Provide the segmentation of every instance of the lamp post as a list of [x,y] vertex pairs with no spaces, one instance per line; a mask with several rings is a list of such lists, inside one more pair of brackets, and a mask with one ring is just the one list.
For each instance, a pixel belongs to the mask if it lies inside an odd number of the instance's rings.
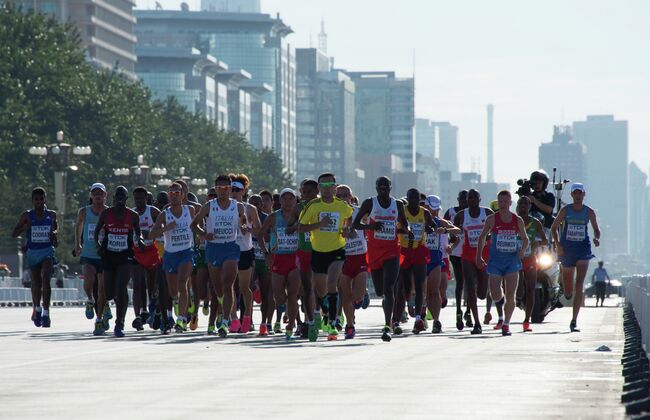
[[70,165],[72,156],[87,156],[91,154],[92,150],[90,146],[74,146],[63,142],[64,138],[63,130],[56,133],[56,143],[44,146],[31,146],[28,151],[30,155],[37,156],[43,156],[50,167],[54,168],[54,184],[55,206],[63,221],[63,216],[66,212],[66,204],[65,195],[66,197],[67,174],[68,170],[77,171],[78,167],[75,165]]
[[[189,185],[198,189],[194,192],[198,195],[207,195],[208,191],[207,187],[207,180],[204,178],[192,178],[186,174],[186,167],[179,167],[179,175],[176,179],[180,179],[184,181]],[[160,187],[169,187],[173,183],[173,179],[164,178],[158,179],[157,185]]]
[[141,154],[137,156],[137,164],[129,168],[115,168],[113,171],[115,176],[122,177],[131,176],[133,184],[146,186],[149,185],[155,185],[156,183],[152,182],[152,176],[156,178],[165,176],[167,173],[167,169],[156,166],[152,168],[144,163],[144,156]]

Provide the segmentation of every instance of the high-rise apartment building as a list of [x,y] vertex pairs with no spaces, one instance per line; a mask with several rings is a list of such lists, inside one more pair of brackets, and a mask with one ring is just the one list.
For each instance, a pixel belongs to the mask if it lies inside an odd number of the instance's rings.
[[552,141],[548,143],[542,143],[539,147],[539,167],[552,177],[553,168],[557,168],[557,179],[568,179],[577,182],[585,182],[585,171],[586,149],[584,145],[573,140],[573,138],[570,126],[554,126]]

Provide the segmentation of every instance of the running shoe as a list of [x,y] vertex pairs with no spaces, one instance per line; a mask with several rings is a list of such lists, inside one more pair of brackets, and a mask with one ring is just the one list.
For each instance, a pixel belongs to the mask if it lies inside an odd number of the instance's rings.
[[433,320],[433,317],[429,309],[427,307],[426,311],[426,315],[425,319],[431,321],[429,320]]
[[140,316],[135,317],[135,318],[132,323],[132,327],[138,331],[142,331],[144,328]]
[[334,341],[338,339],[338,332],[336,327],[334,326],[336,325],[330,325],[327,339],[329,341]]
[[441,308],[445,308],[446,307],[448,303],[448,299],[446,297],[442,299]]
[[98,319],[95,323],[95,327],[93,333],[94,336],[100,336],[104,335],[105,331],[103,327],[103,323],[102,320]]
[[259,333],[258,335],[261,336],[268,336],[268,330],[266,325],[264,324],[260,324]]
[[317,330],[317,331],[321,330],[323,326],[323,322],[322,317],[320,313],[315,313],[314,316],[314,325]]
[[276,322],[273,326],[273,332],[278,334],[281,333],[282,333],[282,329],[281,324],[280,322]]
[[327,331],[325,327],[325,326],[329,325],[329,316],[327,315],[323,315],[322,320],[322,328],[321,326],[322,331],[326,332]]
[[175,331],[178,333],[182,333],[187,331],[187,324],[185,320],[179,318],[179,319],[176,320],[175,327]]
[[179,303],[177,299],[176,298],[173,302],[173,308],[174,316],[178,317],[179,315]]
[[47,315],[42,315],[42,325],[40,325],[44,328],[49,328],[51,325],[51,320],[49,314]]
[[340,318],[337,318],[337,319],[334,325],[336,330],[339,332],[341,332],[343,330],[343,326],[342,322]]
[[285,340],[288,341],[293,341],[297,338],[294,335],[292,330],[288,330],[288,328],[285,332]]
[[252,322],[251,317],[247,316],[244,316],[243,319],[241,326],[241,333],[245,334],[251,331],[251,326]]
[[498,330],[502,329],[503,324],[503,320],[499,319],[497,323],[493,328],[494,330]]
[[191,315],[189,325],[190,330],[195,331],[198,327],[198,317],[196,314],[192,314],[194,315]]
[[92,320],[94,317],[94,302],[89,300],[89,301],[86,302],[85,309],[85,315],[87,319]]
[[381,337],[382,341],[386,342],[390,342],[392,338],[391,335],[391,330],[389,326],[387,325],[383,328],[382,332],[382,336]]
[[111,311],[110,303],[107,302],[104,307],[103,315],[105,319],[109,320],[113,318],[112,309]]
[[393,325],[393,334],[396,335],[400,335],[404,332],[403,331],[399,323],[395,322]]
[[468,328],[472,328],[473,326],[473,322],[472,317],[469,310],[467,310],[464,315],[465,324]]
[[303,323],[300,332],[300,338],[303,339],[308,339],[309,337],[309,324],[305,323]]
[[173,325],[173,323],[169,324],[169,319],[162,318],[160,324],[160,331],[162,335],[166,335],[170,333],[171,329],[171,325]]
[[400,321],[402,323],[407,323],[409,319],[409,317],[407,311],[403,311],[401,316]]
[[502,334],[502,336],[511,336],[512,334],[509,329],[509,326],[507,325],[503,325],[501,330]]
[[366,289],[362,302],[362,306],[361,306],[364,310],[368,308],[370,301],[370,299],[368,291]]
[[438,334],[442,332],[442,326],[440,321],[439,320],[435,320],[433,324],[432,333],[434,334]]
[[196,310],[196,306],[193,301],[192,299],[188,307],[188,313],[191,315],[195,314]]
[[346,326],[345,329],[345,339],[348,340],[350,339],[354,339],[356,333],[355,328],[354,326]]
[[104,331],[108,331],[110,328],[110,324],[109,319],[108,319],[104,317],[102,319],[102,324]]
[[114,330],[114,335],[116,338],[120,338],[124,337],[123,327],[116,323]]
[[223,338],[227,337],[228,333],[228,328],[224,322],[223,321],[218,329],[218,333],[219,337]]
[[491,313],[486,313],[484,317],[483,325],[489,325],[492,319],[492,317]]
[[153,316],[154,318],[156,311],[157,313],[158,305],[157,298],[153,297],[152,297],[149,302],[148,308],[149,318],[147,321],[148,324],[151,325],[153,324]]
[[317,341],[318,336],[319,332],[319,328],[317,328],[315,323],[310,323],[308,329],[308,338],[310,342],[314,342]]
[[419,334],[420,332],[425,330],[425,326],[423,320],[421,319],[419,319],[415,321],[414,326],[412,332],[415,334]]
[[268,335],[274,335],[275,333],[273,329],[273,328],[272,324],[268,323],[266,325],[266,330],[267,328]]
[[533,331],[531,327],[529,322],[523,322],[522,327],[524,332],[531,332]]
[[171,330],[171,329],[175,324],[176,322],[172,316],[168,316],[167,319],[167,328]]
[[204,300],[202,310],[203,315],[205,316],[209,316],[210,308],[210,304],[208,300]]
[[[572,320],[570,323],[570,331],[573,332],[580,332],[580,330],[577,326],[577,324],[576,320]],[[45,326],[44,324],[43,326]]]
[[353,302],[353,306],[355,310],[357,310],[361,308],[363,303],[363,301],[361,300],[356,300]]
[[411,317],[415,317],[415,300],[414,296],[411,296],[408,300],[407,308],[408,310],[408,315]]
[[42,325],[42,311],[36,311],[34,308],[33,311],[31,319],[36,327],[41,327]]
[[230,333],[239,333],[241,328],[241,321],[237,318],[235,318],[235,319],[231,321],[231,324],[229,330]]
[[481,324],[476,324],[473,328],[471,332],[472,335],[477,335],[482,334],[482,329],[480,325]]
[[207,331],[207,335],[216,335],[216,327],[213,325],[209,325]]
[[456,326],[458,331],[464,330],[463,329],[464,327],[463,316],[462,312],[457,312],[456,317]]
[[150,316],[150,315],[148,312],[144,311],[142,311],[140,315],[140,317],[143,323],[143,327],[145,323],[146,324]]
[[422,317],[423,324],[424,322],[424,328],[426,331],[429,327],[429,324],[426,318],[427,317],[423,318]]

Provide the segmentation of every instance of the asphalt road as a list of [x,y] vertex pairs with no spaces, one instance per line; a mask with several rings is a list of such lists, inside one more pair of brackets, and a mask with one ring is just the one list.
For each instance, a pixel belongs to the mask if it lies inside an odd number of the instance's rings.
[[[619,402],[622,383],[620,359],[623,345],[622,311],[621,307],[583,308],[579,322],[581,333],[569,333],[570,310],[564,309],[553,311],[543,324],[534,324],[532,333],[521,333],[522,312],[516,310],[511,337],[504,337],[487,326],[482,336],[470,336],[469,330],[455,331],[453,308],[442,310],[443,334],[410,334],[411,321],[405,334],[386,344],[378,338],[383,315],[376,304],[358,314],[358,334],[355,340],[328,342],[322,336],[316,344],[303,341],[287,343],[282,336],[260,338],[253,334],[223,339],[205,336],[206,318],[201,318],[199,330],[179,335],[164,336],[149,330],[138,333],[128,328],[126,338],[92,337],[92,322],[85,319],[82,308],[53,308],[51,329],[36,329],[29,320],[29,308],[0,308],[0,419],[37,418],[132,419],[201,418],[244,419],[255,418],[398,419],[453,418],[622,418],[625,412]],[[612,348],[610,352],[595,351],[601,344]],[[130,326],[132,310],[126,318]]]

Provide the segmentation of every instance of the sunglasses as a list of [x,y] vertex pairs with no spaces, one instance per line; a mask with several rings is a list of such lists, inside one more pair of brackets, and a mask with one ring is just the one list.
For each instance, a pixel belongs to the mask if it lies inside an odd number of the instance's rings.
[[182,193],[182,191],[178,190],[173,190],[168,192],[169,195],[181,195]]
[[321,182],[320,181],[319,186],[323,188],[333,187],[335,184],[335,182]]

